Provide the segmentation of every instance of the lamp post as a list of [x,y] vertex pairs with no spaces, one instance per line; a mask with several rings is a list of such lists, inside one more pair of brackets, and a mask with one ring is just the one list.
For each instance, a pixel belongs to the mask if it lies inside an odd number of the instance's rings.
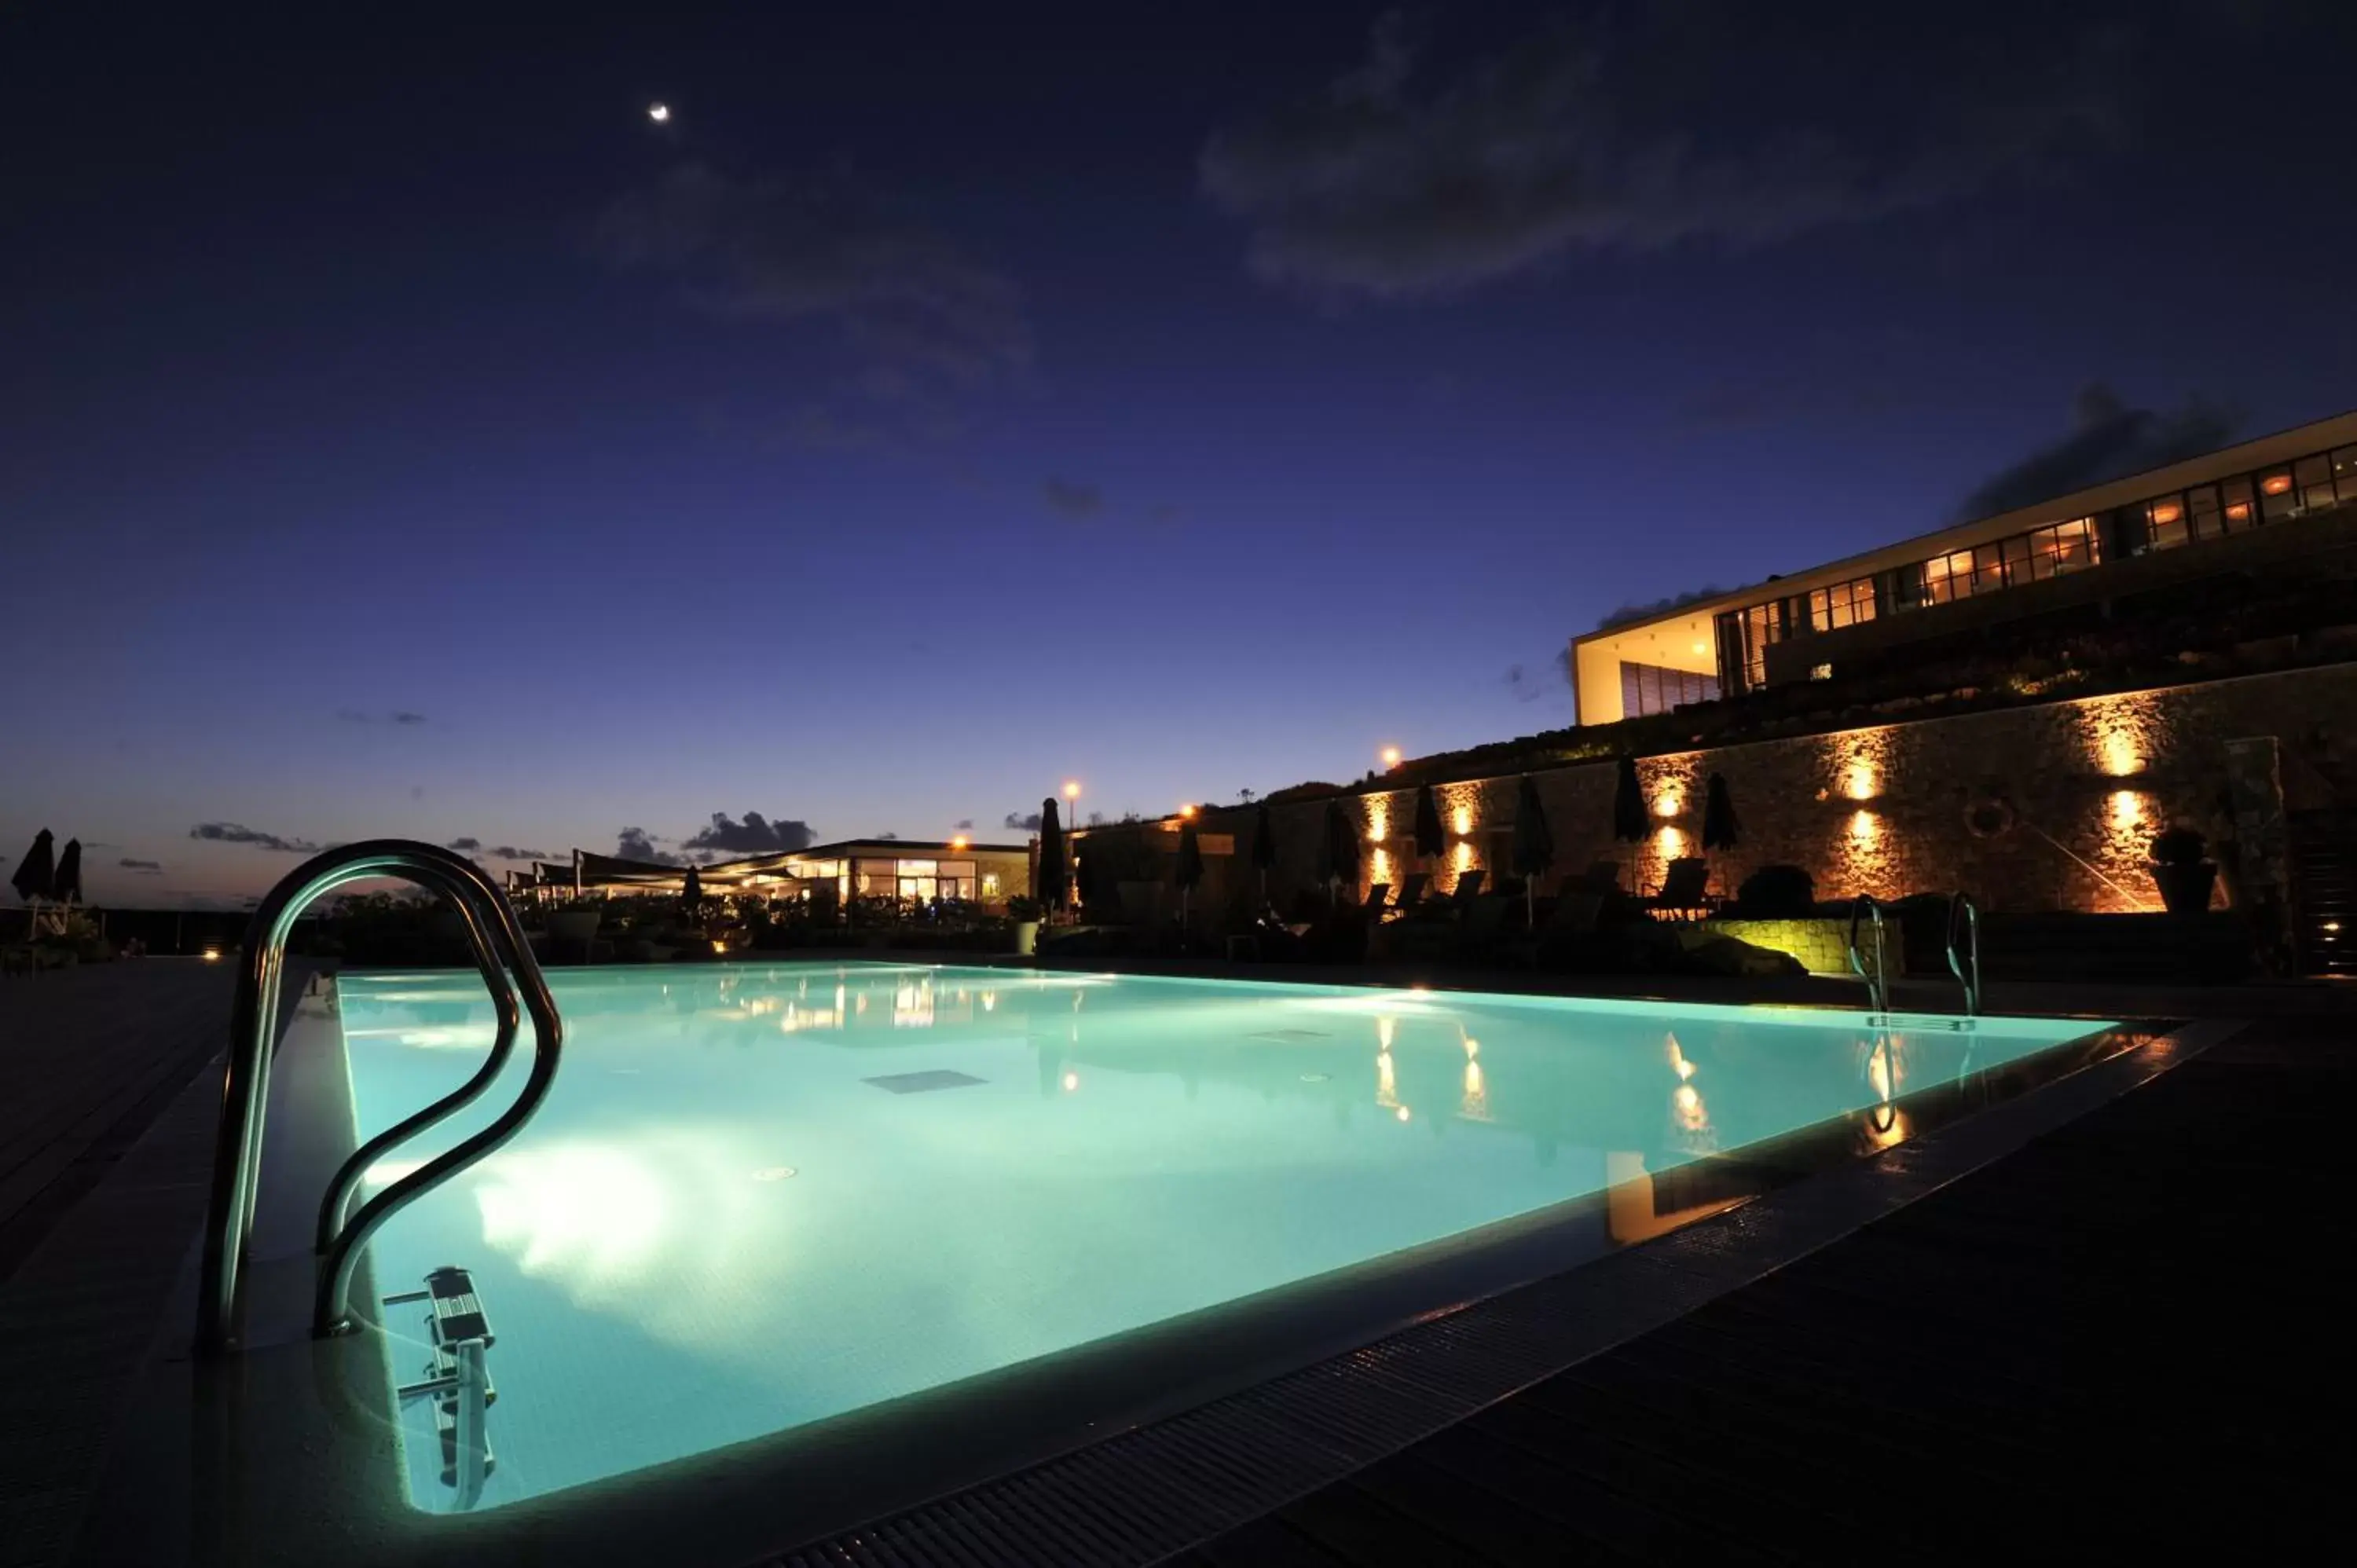
[[1381,750],[1380,758],[1383,767],[1387,770],[1397,768],[1403,759],[1403,753],[1398,746],[1387,746]]

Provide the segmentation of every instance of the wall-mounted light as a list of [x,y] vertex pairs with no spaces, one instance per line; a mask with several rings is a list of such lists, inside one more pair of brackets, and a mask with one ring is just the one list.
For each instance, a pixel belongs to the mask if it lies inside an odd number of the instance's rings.
[[2112,822],[2115,829],[2130,829],[2139,824],[2143,819],[2142,799],[2138,792],[2131,789],[2120,789],[2113,792],[2109,798]]
[[1469,835],[1472,832],[1473,820],[1472,813],[1469,808],[1459,806],[1455,809],[1452,815],[1454,831],[1459,837]]
[[1875,812],[1861,809],[1853,812],[1848,823],[1848,833],[1853,842],[1862,845],[1872,843],[1879,835],[1879,823]]

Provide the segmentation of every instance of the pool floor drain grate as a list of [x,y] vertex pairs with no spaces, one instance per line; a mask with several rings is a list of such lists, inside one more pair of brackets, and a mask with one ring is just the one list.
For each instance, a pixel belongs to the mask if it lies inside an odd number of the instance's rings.
[[925,1070],[866,1078],[864,1082],[896,1094],[909,1094],[985,1083],[985,1079],[949,1069]]

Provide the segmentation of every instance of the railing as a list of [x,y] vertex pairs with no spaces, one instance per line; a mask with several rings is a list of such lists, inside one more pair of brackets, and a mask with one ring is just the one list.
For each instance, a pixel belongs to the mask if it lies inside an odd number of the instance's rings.
[[[247,1248],[253,1222],[287,933],[307,906],[335,888],[365,880],[401,877],[441,894],[456,908],[499,1020],[490,1056],[464,1086],[365,1144],[338,1171],[323,1201],[316,1243],[319,1254],[311,1331],[323,1338],[353,1328],[346,1301],[360,1247],[394,1212],[511,1138],[539,1106],[554,1077],[561,1048],[561,1021],[511,908],[495,885],[474,864],[439,846],[409,841],[378,839],[331,849],[297,868],[273,888],[252,918],[235,1001],[201,1262],[197,1347],[200,1354],[221,1355],[235,1348],[240,1334]],[[378,1193],[346,1222],[344,1210],[364,1171],[387,1150],[472,1101],[489,1086],[511,1054],[521,1013],[531,1015],[535,1049],[529,1078],[518,1099],[492,1122]]]
[[[1868,991],[1870,1013],[1878,1015],[1888,1014],[1889,993],[1884,920],[1880,904],[1871,895],[1861,895],[1854,901],[1847,936],[1847,957],[1853,972],[1865,980]],[[1870,917],[1875,961],[1871,972],[1866,967],[1858,942],[1858,929],[1861,918]]]
[[[1982,1004],[1981,943],[1977,907],[1968,895],[1958,891],[1950,901],[1945,941],[1948,964],[1964,991],[1965,1017],[1977,1017]],[[1958,946],[1959,934],[1969,937],[1969,965]]]

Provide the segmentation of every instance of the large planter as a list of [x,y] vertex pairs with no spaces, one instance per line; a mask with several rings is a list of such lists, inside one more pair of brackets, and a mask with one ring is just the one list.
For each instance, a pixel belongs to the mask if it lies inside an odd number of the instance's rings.
[[2216,864],[2206,860],[2199,862],[2152,863],[2149,869],[2166,910],[2172,915],[2201,914],[2208,909],[2217,874]]
[[1035,954],[1040,921],[1034,919],[1016,921],[1013,926],[1014,953],[1018,956],[1031,956]]

